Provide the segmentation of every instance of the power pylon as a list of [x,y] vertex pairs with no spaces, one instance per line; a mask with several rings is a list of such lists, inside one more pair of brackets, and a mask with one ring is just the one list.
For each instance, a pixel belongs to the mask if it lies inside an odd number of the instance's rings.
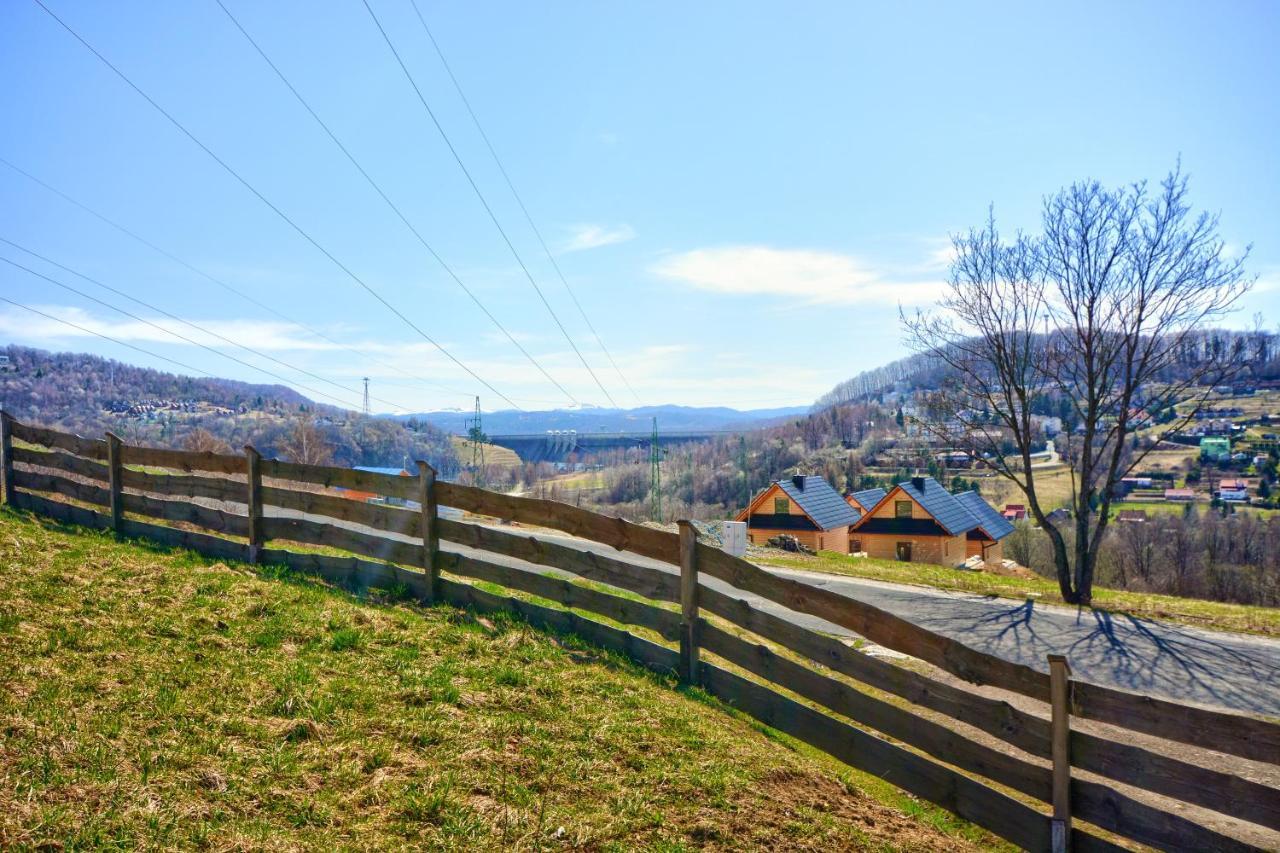
[[363,378],[363,414],[367,416],[370,415],[369,378],[367,376]]
[[751,505],[751,494],[749,476],[747,464],[747,453],[745,440],[745,436],[739,435],[739,458],[738,460],[742,476],[743,484],[743,507]]
[[485,484],[485,468],[484,447],[486,440],[482,426],[482,417],[479,396],[475,400],[474,416],[466,421],[468,439],[471,449],[471,458],[470,467],[472,472],[474,485],[483,488]]
[[652,521],[661,522],[661,462],[662,452],[659,446],[659,439],[656,415],[652,420],[652,432],[650,452],[651,486],[651,505]]

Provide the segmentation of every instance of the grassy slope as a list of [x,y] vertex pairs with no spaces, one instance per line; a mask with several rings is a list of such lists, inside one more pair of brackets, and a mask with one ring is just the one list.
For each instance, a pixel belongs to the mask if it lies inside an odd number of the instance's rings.
[[0,522],[0,849],[59,846],[270,848],[534,848],[578,844],[597,849],[720,847],[827,849],[885,848],[956,849],[990,837],[860,774],[854,774],[614,656],[532,631],[520,623],[475,618],[463,611],[351,596],[307,579],[116,542],[110,536],[63,529],[3,511]]
[[[1026,578],[957,570],[943,566],[854,557],[830,552],[821,552],[815,556],[799,556],[781,553],[751,558],[761,564],[793,569],[824,572],[899,583],[915,584],[969,593],[1023,599],[1029,594],[1036,594],[1041,602],[1063,604],[1057,582],[1040,577]],[[1093,601],[1097,609],[1183,622],[1198,627],[1280,636],[1280,609],[1259,607],[1095,587]]]
[[[518,468],[522,464],[518,454],[508,448],[486,443],[484,445],[485,463],[486,467],[501,468]],[[450,440],[455,451],[464,465],[470,464],[472,447],[466,438],[461,436],[450,436]]]

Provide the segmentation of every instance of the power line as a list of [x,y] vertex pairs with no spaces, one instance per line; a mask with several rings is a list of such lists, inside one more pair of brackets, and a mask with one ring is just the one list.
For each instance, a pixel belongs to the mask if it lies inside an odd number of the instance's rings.
[[[349,393],[354,393],[354,390],[315,373],[240,343],[219,333],[167,311],[94,278],[51,259],[0,235],[0,241],[36,258],[73,275],[206,335],[216,338],[228,344],[286,368],[292,370]],[[400,404],[374,397],[377,401],[394,408],[405,409]]]
[[451,361],[482,385],[516,409],[522,408],[503,394],[424,331],[349,268],[271,201],[205,144],[78,33],[44,4],[43,0],[32,0],[43,10],[149,104],[302,237],[324,255],[351,279]]
[[239,31],[326,134],[425,249],[485,315],[530,362],[559,390],[572,402],[578,403],[577,399],[539,363],[491,312],[409,220],[323,120],[221,0],[215,1]]
[[77,295],[121,314],[221,357],[229,359],[278,380],[288,385],[295,385],[311,394],[329,398],[348,408],[355,408],[351,403],[327,393],[315,390],[303,385],[216,349],[109,303],[0,255],[0,261],[22,270],[34,276]]
[[117,344],[196,373],[212,378],[218,378],[213,374],[182,362],[157,354],[69,321],[47,313],[10,299],[0,296],[0,300],[38,315],[74,328],[83,332]]
[[584,357],[547,299],[496,216],[435,114],[426,100],[419,87],[367,0],[361,0],[424,108],[483,207],[544,306],[583,365],[614,408],[619,407]]
[[417,0],[411,0],[411,4],[425,32],[505,182],[561,282],[581,316],[616,373],[639,403],[641,399],[622,372],[587,315],[521,197],[458,80],[419,8]]
[[374,357],[368,353],[336,340],[311,326],[294,319],[271,307],[159,246],[4,158],[0,156],[0,163],[60,198],[141,244],[257,307],[292,325],[299,327],[320,339],[381,366],[398,372],[415,380],[455,395],[469,397],[473,395],[408,372],[398,366]]

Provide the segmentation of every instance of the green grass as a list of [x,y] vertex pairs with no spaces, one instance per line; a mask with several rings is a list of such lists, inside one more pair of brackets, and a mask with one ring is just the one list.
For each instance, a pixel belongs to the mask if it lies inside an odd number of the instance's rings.
[[[860,558],[831,552],[821,552],[815,556],[771,555],[754,559],[764,565],[801,570],[816,571],[898,583],[922,585],[946,590],[1018,599],[1034,594],[1043,603],[1064,604],[1056,581],[1038,577],[1025,578],[959,570],[932,564]],[[1094,587],[1094,609],[1179,622],[1204,628],[1280,636],[1280,609],[1217,602],[1205,600]]]
[[541,633],[514,619],[405,603],[402,589],[354,596],[279,568],[227,564],[63,527],[5,511],[0,519],[0,848],[538,849],[578,846],[594,849],[962,849],[993,844],[990,836],[879,781],[847,769],[703,696],[575,640]]

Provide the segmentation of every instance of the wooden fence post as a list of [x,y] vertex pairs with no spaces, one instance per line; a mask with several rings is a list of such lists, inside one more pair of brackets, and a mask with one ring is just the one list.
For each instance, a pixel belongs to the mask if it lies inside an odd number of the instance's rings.
[[1052,798],[1053,814],[1051,822],[1051,848],[1054,853],[1066,853],[1070,846],[1071,815],[1070,810],[1070,783],[1071,773],[1070,750],[1070,670],[1065,655],[1048,655],[1050,673],[1052,784]]
[[260,554],[264,543],[263,528],[262,492],[261,471],[261,454],[250,445],[245,445],[244,450],[246,458],[248,537],[248,561],[255,564],[259,562]]
[[119,437],[110,432],[106,432],[108,476],[109,480],[109,499],[112,530],[119,532],[123,518],[122,479],[123,465],[123,442]]
[[423,543],[423,564],[428,576],[428,603],[433,603],[438,599],[440,573],[439,566],[439,540],[437,520],[438,510],[435,482],[436,473],[434,468],[424,461],[417,461],[419,473],[419,496]]
[[679,531],[680,565],[680,592],[682,611],[680,638],[680,679],[688,684],[699,684],[699,651],[698,623],[699,617],[697,551],[697,531],[691,521],[681,519],[678,523]]
[[2,454],[3,480],[4,503],[11,506],[14,504],[15,488],[13,481],[12,438],[12,418],[6,411],[0,411],[0,454]]

